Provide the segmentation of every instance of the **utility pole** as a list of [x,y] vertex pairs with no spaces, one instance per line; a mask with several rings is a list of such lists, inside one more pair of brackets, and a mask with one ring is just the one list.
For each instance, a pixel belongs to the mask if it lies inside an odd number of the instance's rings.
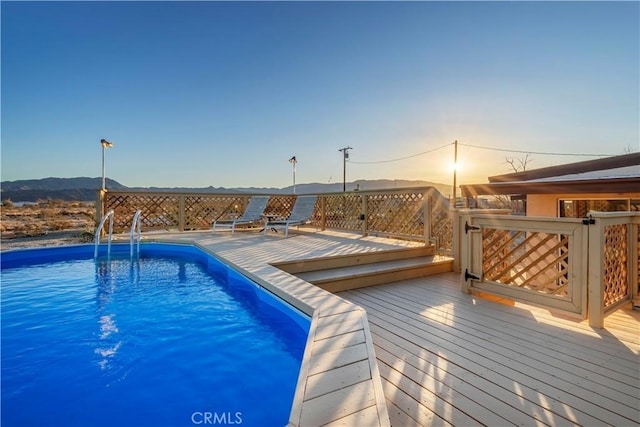
[[454,154],[453,175],[453,196],[452,207],[455,208],[457,204],[457,195],[456,191],[457,183],[457,172],[458,166],[457,162],[458,142],[456,139],[454,142]]
[[296,191],[296,167],[297,161],[296,156],[292,156],[289,160],[290,164],[291,162],[293,166],[293,192],[295,195]]
[[343,153],[343,192],[346,192],[346,162],[349,156],[348,151],[354,148],[348,146],[338,150]]

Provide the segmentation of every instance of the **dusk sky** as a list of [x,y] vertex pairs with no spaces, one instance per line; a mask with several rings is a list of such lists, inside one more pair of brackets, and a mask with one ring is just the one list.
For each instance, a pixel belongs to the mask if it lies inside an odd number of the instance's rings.
[[107,176],[127,186],[188,187],[284,187],[292,184],[291,156],[298,158],[296,183],[342,182],[342,147],[351,147],[346,179],[407,179],[451,183],[454,139],[460,141],[458,184],[485,183],[487,176],[511,172],[505,158],[529,158],[528,169],[595,158],[586,155],[617,155],[640,150],[640,2],[618,2],[19,2],[1,1],[1,177],[2,181],[51,177],[101,176],[101,137],[116,145],[106,151]]

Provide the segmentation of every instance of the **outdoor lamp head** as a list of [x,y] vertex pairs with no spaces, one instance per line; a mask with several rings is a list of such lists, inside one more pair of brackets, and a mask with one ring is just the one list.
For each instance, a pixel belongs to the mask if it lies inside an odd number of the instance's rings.
[[102,148],[113,147],[113,143],[110,142],[105,139],[101,139],[101,145],[104,147]]

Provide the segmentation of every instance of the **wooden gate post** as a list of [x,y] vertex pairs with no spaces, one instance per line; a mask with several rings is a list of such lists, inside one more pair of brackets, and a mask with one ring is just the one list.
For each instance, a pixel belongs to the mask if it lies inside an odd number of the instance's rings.
[[368,235],[368,196],[361,193],[360,197],[362,202],[361,218],[362,222],[362,233],[363,237],[369,236]]
[[105,206],[106,190],[101,189],[97,191],[96,206],[95,204],[96,209],[95,226],[97,227],[105,213]]
[[[461,210],[456,212],[457,215],[454,217],[453,232],[453,240],[452,244],[453,248],[453,255],[457,262],[457,271],[461,273],[461,277],[462,291],[465,293],[470,293],[470,288],[469,283],[465,277],[464,272],[471,269],[470,261],[471,257],[471,246],[470,241],[471,237],[465,231],[465,224],[471,223],[471,218],[469,210]],[[456,261],[454,261],[454,271],[456,271]]]
[[181,232],[185,231],[185,196],[181,194],[178,198],[178,221],[179,231]]
[[432,212],[433,208],[433,204],[431,200],[431,191],[425,191],[423,194],[423,233],[425,245],[429,244],[432,238],[431,234]]
[[597,328],[603,328],[604,324],[604,299],[603,278],[604,240],[604,229],[602,220],[599,218],[592,223],[584,225],[589,227],[588,234],[588,252],[587,256],[588,262],[587,278],[588,288],[587,292],[588,304],[588,316],[589,326]]

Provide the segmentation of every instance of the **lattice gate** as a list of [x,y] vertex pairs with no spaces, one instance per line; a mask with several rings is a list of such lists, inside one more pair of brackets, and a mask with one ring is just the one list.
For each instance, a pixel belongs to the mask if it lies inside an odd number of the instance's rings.
[[640,212],[589,212],[591,220],[589,258],[589,277],[599,281],[600,288],[595,292],[590,292],[589,308],[590,324],[598,326],[602,326],[604,314],[614,310],[620,305],[631,299],[637,298],[640,292],[638,286],[640,275]]
[[468,217],[465,227],[467,236],[468,264],[463,266],[468,290],[476,290],[579,314],[585,317],[587,312],[586,293],[586,277],[587,229],[580,219],[565,219],[551,218],[547,221],[540,218],[515,218],[511,216],[483,216]]

